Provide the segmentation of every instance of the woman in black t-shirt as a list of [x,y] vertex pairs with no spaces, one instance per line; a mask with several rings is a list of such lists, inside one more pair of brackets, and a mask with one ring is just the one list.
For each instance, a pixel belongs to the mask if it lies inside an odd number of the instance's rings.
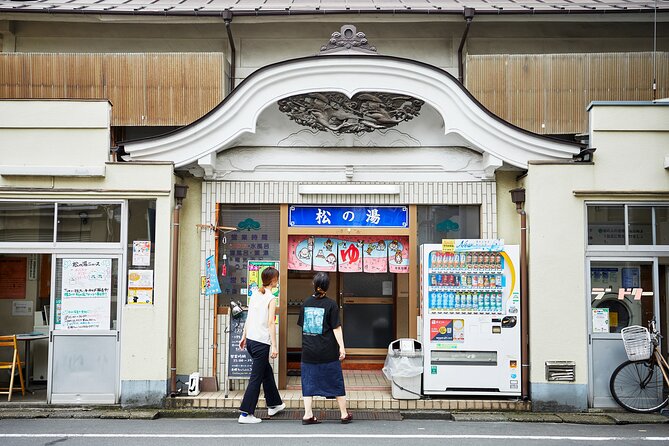
[[339,319],[339,309],[336,303],[325,295],[329,285],[329,276],[322,271],[313,276],[314,294],[303,303],[297,324],[302,327],[302,354],[301,373],[302,389],[305,412],[302,424],[317,424],[321,422],[313,415],[312,406],[314,396],[322,396],[328,398],[336,398],[341,412],[341,424],[347,424],[351,422],[352,416],[347,410],[344,383],[341,365],[341,361],[345,358],[345,352],[342,329]]

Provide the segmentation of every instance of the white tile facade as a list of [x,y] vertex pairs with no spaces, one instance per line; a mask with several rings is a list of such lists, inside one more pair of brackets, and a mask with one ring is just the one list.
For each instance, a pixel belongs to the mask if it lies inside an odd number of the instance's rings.
[[[400,187],[400,193],[396,195],[299,195],[297,182],[221,182],[204,181],[202,191],[202,225],[216,224],[216,204],[331,204],[424,205],[481,205],[481,238],[497,238],[496,208],[496,185],[495,181],[473,182],[455,182],[429,183],[415,182],[397,183]],[[203,377],[212,375],[214,357],[211,342],[214,319],[214,297],[201,295],[200,303],[199,346],[199,371]],[[218,323],[218,346],[219,358],[216,357],[219,385],[223,390],[226,350],[225,335],[228,324],[228,316],[220,316]],[[206,258],[215,253],[214,233],[210,231],[202,231],[201,240],[201,275],[205,275],[204,267]],[[232,389],[240,389],[244,384],[244,380],[233,380]],[[278,360],[273,363],[275,374],[278,370]],[[350,182],[342,184],[357,184]]]

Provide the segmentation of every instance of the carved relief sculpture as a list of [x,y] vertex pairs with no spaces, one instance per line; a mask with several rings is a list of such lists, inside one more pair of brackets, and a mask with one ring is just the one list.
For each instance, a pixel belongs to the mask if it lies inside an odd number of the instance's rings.
[[366,132],[393,127],[404,121],[408,121],[418,116],[424,101],[408,96],[388,93],[368,92],[356,94],[352,99],[343,94],[336,92],[324,92],[298,95],[289,97],[278,101],[279,109],[297,123],[321,131],[330,131],[336,134],[351,133],[360,135]]

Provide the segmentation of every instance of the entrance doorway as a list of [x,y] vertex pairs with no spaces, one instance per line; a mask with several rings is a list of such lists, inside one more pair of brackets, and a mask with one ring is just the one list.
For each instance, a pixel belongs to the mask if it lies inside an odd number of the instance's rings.
[[659,322],[658,278],[656,273],[658,269],[657,260],[652,258],[634,258],[598,259],[592,258],[589,262],[591,296],[589,302],[589,333],[591,361],[590,374],[590,399],[592,407],[618,407],[610,395],[609,382],[612,373],[618,365],[627,360],[621,334],[621,329],[634,325],[648,327],[648,322],[654,318]]
[[395,339],[396,329],[395,314],[396,286],[395,274],[389,273],[338,273],[340,315],[344,331],[344,344],[349,355],[385,355],[389,344]]

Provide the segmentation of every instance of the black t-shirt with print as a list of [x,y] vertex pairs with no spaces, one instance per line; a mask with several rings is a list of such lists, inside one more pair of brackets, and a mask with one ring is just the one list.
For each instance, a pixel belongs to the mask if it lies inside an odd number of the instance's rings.
[[307,363],[325,363],[339,360],[339,347],[333,332],[334,329],[340,326],[339,313],[339,309],[336,303],[332,300],[326,297],[318,298],[311,296],[303,303],[298,320],[298,325],[302,327],[302,362]]

